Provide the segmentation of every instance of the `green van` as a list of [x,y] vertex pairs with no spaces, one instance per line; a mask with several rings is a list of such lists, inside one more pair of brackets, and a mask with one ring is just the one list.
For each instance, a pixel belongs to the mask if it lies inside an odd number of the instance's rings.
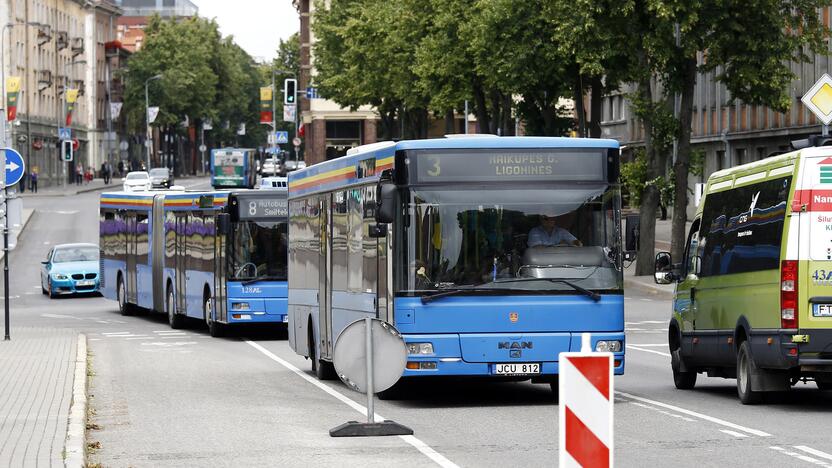
[[674,382],[678,389],[693,389],[699,372],[712,377],[736,378],[738,394],[743,404],[759,403],[766,392],[785,391],[801,380],[814,380],[820,390],[832,390],[832,147],[811,147],[714,173],[709,179],[687,238],[684,258],[675,263],[666,252],[657,253],[655,277],[657,284],[676,284],[668,336]]

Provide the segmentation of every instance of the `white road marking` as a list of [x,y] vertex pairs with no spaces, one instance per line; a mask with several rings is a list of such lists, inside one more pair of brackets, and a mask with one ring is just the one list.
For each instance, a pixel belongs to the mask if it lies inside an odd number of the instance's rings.
[[[244,341],[270,359],[276,362],[310,383],[362,414],[366,415],[367,411],[365,407],[352,400],[331,387],[316,380],[298,369],[297,367],[274,354],[260,345],[249,340]],[[397,436],[412,446],[443,468],[458,468],[458,466],[414,436]],[[379,421],[387,419],[374,412],[374,418]]]
[[154,339],[154,337],[144,336],[136,336],[132,337],[129,337],[124,340],[141,340]]
[[827,453],[807,446],[794,446],[794,448],[828,460],[832,460],[832,454]]
[[639,298],[640,301],[647,302],[653,302],[653,300],[651,299],[643,298]]
[[664,324],[668,323],[664,321],[648,320],[644,320],[646,321],[630,322],[625,322],[625,325],[633,325],[652,324]]
[[628,343],[628,347],[634,345],[640,347],[668,347],[668,343],[660,343],[646,344],[640,343],[632,344]]
[[671,354],[650,349],[646,349],[640,348],[631,344],[627,344],[625,349],[632,349],[640,351],[659,355],[669,357],[671,357]]
[[735,431],[724,429],[720,429],[720,432],[739,438],[746,438],[749,436],[746,434],[740,433]]
[[795,452],[790,451],[777,446],[771,446],[770,449],[777,451],[780,453],[793,457],[806,462],[811,463],[816,465],[827,466],[823,461]]
[[629,402],[636,406],[642,407],[668,416],[684,420],[690,422],[696,422],[696,420],[680,415],[671,413],[649,405],[641,403],[635,402]]
[[624,392],[615,392],[618,394],[627,398],[660,407],[717,424],[726,427],[754,435],[761,437],[769,437],[772,435],[762,431],[750,428],[733,423],[717,418],[683,408],[665,403],[637,396]]
[[197,344],[196,342],[191,341],[189,342],[150,342],[142,343],[143,346],[154,346],[165,347],[184,346],[188,345]]
[[133,333],[129,332],[125,331],[126,332],[104,332],[101,334],[107,336],[118,335],[130,335]]

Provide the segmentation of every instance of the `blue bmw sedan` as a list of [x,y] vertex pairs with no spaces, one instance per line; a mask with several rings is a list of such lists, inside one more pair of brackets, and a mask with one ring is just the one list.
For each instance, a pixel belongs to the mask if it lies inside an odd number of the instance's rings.
[[48,294],[51,299],[59,295],[99,292],[99,247],[94,244],[78,243],[56,245],[48,253],[46,260],[42,262],[41,275],[41,286],[43,294]]

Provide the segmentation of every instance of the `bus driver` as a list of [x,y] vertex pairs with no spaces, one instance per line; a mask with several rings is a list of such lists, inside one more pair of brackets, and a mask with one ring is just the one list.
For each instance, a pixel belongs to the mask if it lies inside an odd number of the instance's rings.
[[582,246],[582,243],[567,230],[556,225],[556,217],[545,215],[540,215],[540,225],[531,229],[528,236],[527,247],[546,247],[563,245]]

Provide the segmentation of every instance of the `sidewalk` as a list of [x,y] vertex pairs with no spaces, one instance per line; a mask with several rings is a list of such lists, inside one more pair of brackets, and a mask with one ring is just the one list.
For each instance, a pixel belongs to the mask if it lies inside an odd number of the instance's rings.
[[104,184],[103,179],[93,179],[91,182],[78,185],[73,184],[57,186],[52,186],[45,188],[40,188],[36,194],[28,190],[24,192],[17,192],[21,198],[40,197],[69,196],[87,192],[109,190],[117,191],[122,189],[122,185],[120,179],[115,179],[109,184]]
[[[635,263],[632,263],[629,268],[624,270],[624,281],[625,289],[634,288],[656,296],[662,299],[672,299],[675,287],[673,284],[667,285],[662,285],[656,284],[652,275],[644,276],[634,276],[635,268]],[[672,222],[669,216],[667,220],[656,219],[655,242],[655,247],[656,251],[670,251],[671,247],[671,234]],[[685,234],[687,235],[692,223],[688,221],[685,228]]]
[[[79,408],[85,404],[86,395],[73,395],[73,388],[80,365],[86,366],[86,352],[77,332],[60,329],[11,327],[11,341],[0,341],[0,447],[0,466],[83,466],[83,450],[80,458],[76,455],[79,445],[83,449],[83,437],[68,437],[70,424],[84,423],[75,416],[70,422],[70,410],[75,396]],[[84,356],[78,356],[78,349],[83,350]],[[80,377],[85,382],[85,371]]]

